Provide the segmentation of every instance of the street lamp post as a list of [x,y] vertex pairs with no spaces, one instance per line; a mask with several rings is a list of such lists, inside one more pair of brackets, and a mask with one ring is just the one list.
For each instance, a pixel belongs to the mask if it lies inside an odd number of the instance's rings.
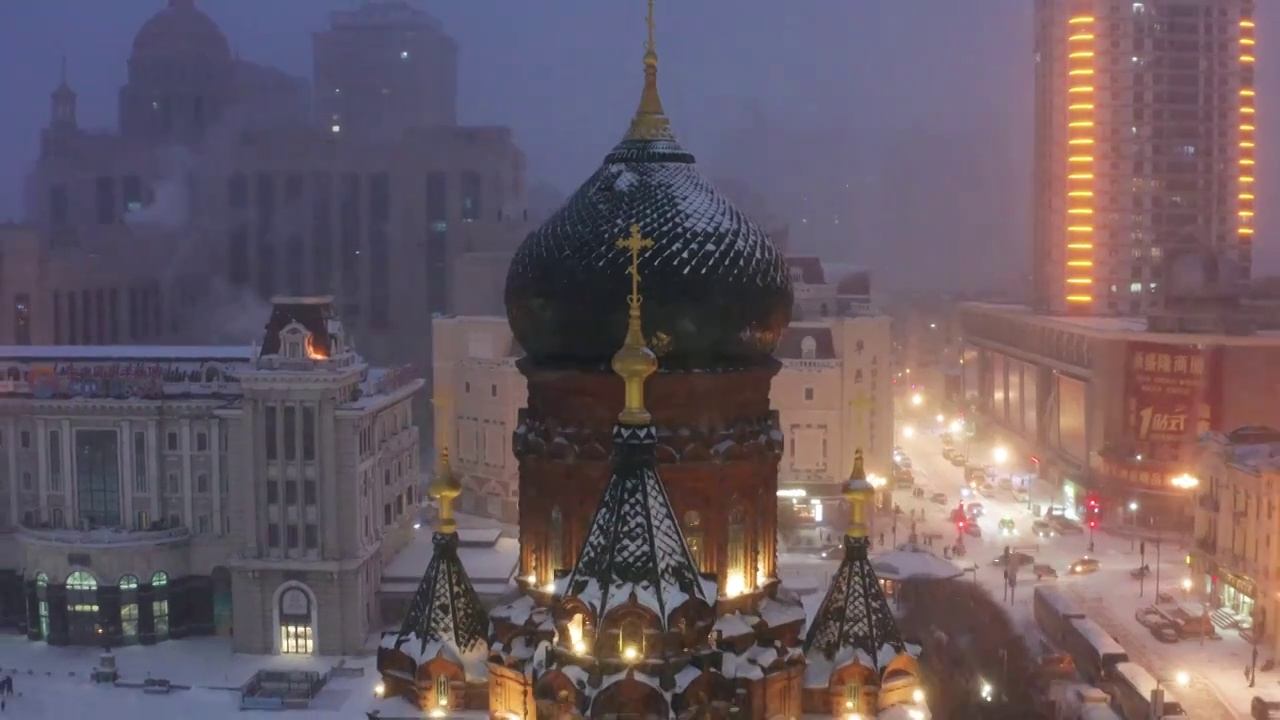
[[1138,509],[1138,503],[1135,501],[1129,501],[1127,508],[1129,512],[1130,520],[1131,552],[1133,551],[1136,540],[1136,512]]

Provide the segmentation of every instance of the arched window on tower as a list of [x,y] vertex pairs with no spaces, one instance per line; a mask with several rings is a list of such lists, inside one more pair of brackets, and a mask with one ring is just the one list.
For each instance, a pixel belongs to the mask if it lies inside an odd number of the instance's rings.
[[703,563],[703,532],[700,514],[696,511],[690,510],[684,513],[682,527],[688,547],[695,563],[700,567]]
[[733,596],[745,591],[747,578],[747,556],[745,522],[745,512],[741,506],[735,506],[729,515],[728,536],[727,573],[726,582],[724,590],[727,595]]
[[644,625],[636,618],[627,618],[621,625],[619,633],[619,654],[625,659],[630,660],[645,655],[645,644]]
[[552,509],[548,526],[548,548],[547,569],[551,575],[547,581],[554,581],[554,572],[563,566],[564,560],[563,546],[564,538],[563,516],[559,507],[555,505]]
[[812,336],[806,335],[801,342],[801,349],[802,359],[814,359],[816,356],[816,341]]

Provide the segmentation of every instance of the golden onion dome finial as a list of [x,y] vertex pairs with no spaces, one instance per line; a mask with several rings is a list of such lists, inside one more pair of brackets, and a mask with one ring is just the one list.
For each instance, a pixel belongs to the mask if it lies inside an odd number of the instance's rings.
[[656,52],[654,10],[654,0],[648,0],[647,28],[648,38],[645,45],[644,64],[645,78],[640,102],[624,140],[673,140],[674,136],[670,128],[670,121],[666,116],[658,90],[657,79],[658,56]]
[[612,370],[624,380],[624,408],[618,417],[620,423],[627,425],[643,425],[651,422],[651,416],[645,407],[643,393],[645,380],[658,369],[657,356],[648,348],[642,332],[640,283],[639,264],[640,251],[654,247],[654,241],[650,238],[643,238],[638,224],[631,224],[629,237],[618,239],[615,244],[619,248],[629,251],[631,258],[629,269],[632,285],[631,293],[628,297],[629,308],[628,329],[623,345],[612,358]]
[[855,452],[854,464],[848,481],[843,488],[843,496],[849,508],[849,521],[846,535],[853,538],[866,538],[870,536],[869,517],[870,504],[875,492],[874,488],[868,480],[865,472],[863,454],[861,448],[857,448]]
[[439,465],[436,474],[427,486],[428,496],[438,501],[439,515],[436,532],[451,533],[456,532],[457,526],[453,514],[453,504],[455,500],[461,493],[461,484],[453,474],[449,458],[449,452],[446,445],[441,451]]

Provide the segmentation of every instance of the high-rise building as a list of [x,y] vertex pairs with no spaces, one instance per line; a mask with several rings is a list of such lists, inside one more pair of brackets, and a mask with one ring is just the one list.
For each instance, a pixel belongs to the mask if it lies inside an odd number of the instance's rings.
[[329,29],[313,36],[315,106],[319,123],[350,133],[399,135],[405,128],[457,124],[457,45],[438,20],[400,0],[366,0],[359,9],[331,13]]
[[[1037,0],[1035,22],[1036,73],[1033,276],[1041,310],[1086,314],[1147,314],[1163,308],[1171,266],[1189,252],[1231,268],[1237,277],[1248,277],[1254,233],[1255,53],[1254,0]],[[1200,283],[1218,282],[1206,273]]]

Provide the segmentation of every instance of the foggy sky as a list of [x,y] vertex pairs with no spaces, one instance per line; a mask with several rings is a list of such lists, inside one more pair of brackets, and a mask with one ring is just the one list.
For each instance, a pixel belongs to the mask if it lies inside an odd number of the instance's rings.
[[[792,222],[793,250],[815,252],[833,261],[865,265],[894,285],[969,287],[1021,281],[1029,258],[1032,78],[1031,0],[794,0],[657,0],[660,87],[678,135],[711,174],[741,176]],[[511,125],[530,162],[530,180],[548,180],[566,194],[576,188],[620,137],[638,100],[644,32],[644,0],[419,0],[416,4],[437,16],[460,45],[460,115],[463,123]],[[21,179],[33,160],[62,55],[67,57],[71,85],[80,95],[80,124],[90,128],[115,127],[115,101],[134,33],[166,0],[0,0],[0,98],[0,218],[19,216]],[[310,33],[325,28],[329,10],[354,7],[359,0],[196,0],[219,25],[241,57],[310,77]],[[1268,51],[1268,38],[1280,37],[1280,1],[1258,3],[1260,132],[1258,271],[1276,271],[1280,254],[1269,241],[1280,227],[1276,183],[1280,170],[1276,70],[1280,53]]]

